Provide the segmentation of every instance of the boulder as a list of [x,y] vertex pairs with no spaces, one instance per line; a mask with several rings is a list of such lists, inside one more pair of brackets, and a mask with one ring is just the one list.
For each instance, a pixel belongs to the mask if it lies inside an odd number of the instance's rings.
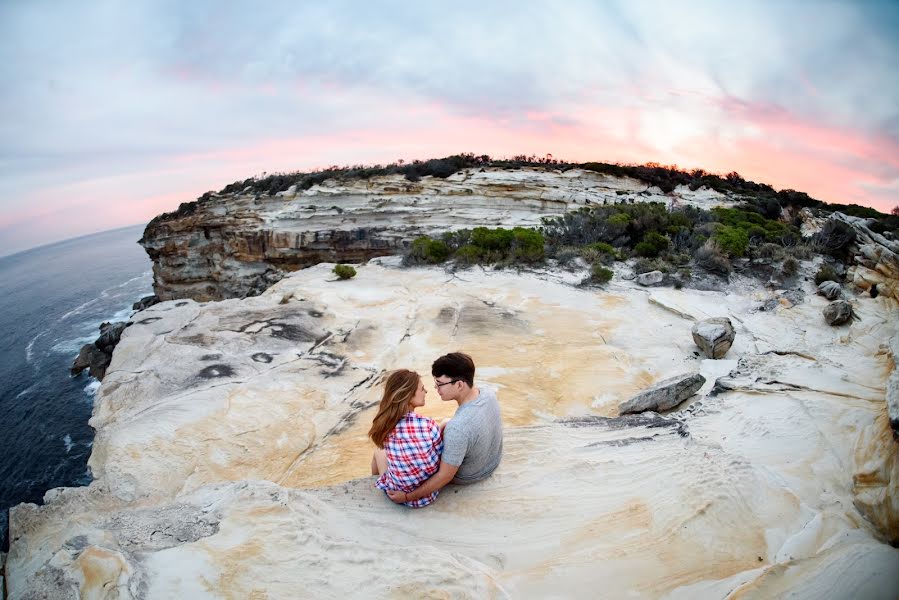
[[660,271],[652,271],[650,272],[642,273],[636,276],[637,283],[642,286],[655,286],[661,284],[664,278],[664,274]]
[[832,326],[837,326],[842,325],[850,321],[854,315],[852,306],[848,301],[842,300],[837,300],[829,304],[824,308],[823,313],[825,319],[828,324]]
[[692,329],[693,340],[708,358],[717,359],[724,357],[735,339],[735,331],[729,318],[723,317],[716,317],[697,322]]
[[665,379],[618,406],[620,415],[632,413],[638,413],[646,411],[660,411],[667,410],[676,406],[697,392],[706,381],[705,377],[698,373],[680,375]]
[[103,322],[100,327],[100,337],[93,343],[102,351],[111,354],[114,348],[120,340],[121,335],[124,330],[129,324],[128,322]]
[[841,295],[841,288],[840,284],[834,281],[827,280],[818,285],[817,290],[818,294],[825,297],[829,300],[836,300]]

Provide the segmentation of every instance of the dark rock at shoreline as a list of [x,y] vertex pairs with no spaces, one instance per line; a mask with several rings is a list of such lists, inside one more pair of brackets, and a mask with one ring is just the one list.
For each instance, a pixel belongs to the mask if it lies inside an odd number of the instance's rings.
[[160,302],[159,298],[155,294],[153,295],[145,296],[138,301],[133,304],[132,310],[137,311],[141,311]]
[[82,347],[70,370],[71,376],[79,376],[84,369],[89,369],[89,374],[97,379],[102,380],[111,361],[113,350],[120,340],[122,333],[131,322],[105,322],[100,325],[100,335],[96,341]]

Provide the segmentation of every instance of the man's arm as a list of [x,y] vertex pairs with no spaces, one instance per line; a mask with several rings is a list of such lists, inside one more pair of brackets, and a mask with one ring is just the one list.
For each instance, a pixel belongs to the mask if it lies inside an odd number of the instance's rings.
[[419,499],[432,493],[442,488],[452,480],[459,468],[459,465],[451,465],[445,462],[441,462],[438,472],[433,475],[420,486],[411,492],[406,493],[401,491],[393,490],[387,490],[387,494],[390,499],[396,503],[402,503]]

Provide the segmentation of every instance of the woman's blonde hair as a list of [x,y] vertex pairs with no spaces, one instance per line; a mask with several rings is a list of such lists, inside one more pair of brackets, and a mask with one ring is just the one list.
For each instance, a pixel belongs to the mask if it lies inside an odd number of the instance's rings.
[[378,448],[383,448],[388,436],[400,420],[411,408],[411,402],[417,391],[421,379],[418,373],[405,369],[400,369],[390,373],[386,381],[378,412],[373,420],[372,426],[368,434]]

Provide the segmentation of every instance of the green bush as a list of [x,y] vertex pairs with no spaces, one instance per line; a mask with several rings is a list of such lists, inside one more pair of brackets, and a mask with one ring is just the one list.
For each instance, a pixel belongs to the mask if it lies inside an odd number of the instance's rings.
[[713,236],[713,238],[721,250],[730,256],[735,257],[740,257],[744,256],[749,244],[749,237],[745,229],[735,226],[725,225],[717,230]]
[[515,227],[512,231],[512,257],[515,261],[528,262],[538,262],[544,259],[545,255],[545,242],[544,237],[538,230]]
[[417,261],[432,264],[437,264],[446,261],[452,252],[445,241],[432,239],[426,236],[423,236],[413,240],[410,251],[410,257]]
[[333,268],[333,272],[337,275],[340,280],[345,280],[349,279],[353,277],[357,274],[356,270],[351,266],[343,264],[338,264]]
[[466,244],[458,249],[453,255],[454,259],[461,264],[466,264],[470,265],[479,263],[482,257],[480,249],[470,244]]
[[608,254],[613,256],[617,258],[618,254],[617,250],[610,244],[603,242],[596,242],[585,247],[591,249],[603,254]]
[[612,279],[613,275],[613,271],[600,265],[596,264],[591,269],[591,281],[598,283],[606,283]]
[[471,244],[482,249],[489,251],[497,251],[503,253],[509,250],[513,241],[514,237],[513,231],[501,228],[491,229],[483,227],[477,227],[471,231]]
[[650,258],[654,258],[658,256],[659,252],[657,248],[649,242],[643,241],[635,245],[634,250],[635,254],[642,257]]
[[829,265],[824,264],[818,271],[815,276],[815,281],[816,285],[820,285],[823,281],[833,281],[840,283],[841,279],[835,270]]

